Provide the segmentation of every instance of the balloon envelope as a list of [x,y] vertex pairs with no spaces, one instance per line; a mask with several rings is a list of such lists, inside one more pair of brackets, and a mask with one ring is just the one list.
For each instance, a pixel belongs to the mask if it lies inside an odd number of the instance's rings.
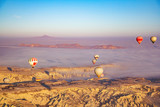
[[142,36],[138,36],[136,39],[139,44],[143,41],[143,37]]
[[100,78],[100,77],[103,73],[103,68],[101,67],[96,67],[94,70],[94,71],[98,78]]
[[156,42],[157,38],[158,37],[152,36],[150,39],[152,43]]
[[94,60],[93,58],[92,63],[95,64],[96,62],[95,58]]
[[4,78],[3,81],[5,83],[9,83],[10,81],[10,79],[8,78]]
[[39,61],[35,58],[30,58],[28,62],[29,62],[29,63],[32,67],[33,69],[34,67],[38,62]]
[[95,55],[94,58],[97,60],[99,57],[99,55]]

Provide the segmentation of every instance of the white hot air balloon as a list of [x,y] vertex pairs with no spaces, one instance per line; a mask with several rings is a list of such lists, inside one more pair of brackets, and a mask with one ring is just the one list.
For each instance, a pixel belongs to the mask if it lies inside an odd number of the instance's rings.
[[33,69],[35,66],[38,62],[39,61],[35,58],[30,58],[28,61],[29,63],[32,67]]
[[95,55],[94,58],[97,60],[99,57],[99,55]]
[[98,78],[100,78],[103,73],[103,68],[101,67],[96,67],[94,70],[94,71]]
[[4,78],[3,81],[5,83],[9,83],[10,81],[10,79],[8,78]]

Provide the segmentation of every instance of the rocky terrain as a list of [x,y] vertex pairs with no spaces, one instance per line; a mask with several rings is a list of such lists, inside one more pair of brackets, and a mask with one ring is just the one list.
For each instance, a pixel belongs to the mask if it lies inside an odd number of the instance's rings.
[[75,43],[77,44],[63,44],[49,45],[35,44],[21,44],[18,46],[27,47],[40,47],[55,48],[66,48],[81,49],[119,49],[124,48],[124,47],[109,45],[102,45],[88,46],[83,46],[79,44]]
[[[84,75],[73,73],[74,71],[81,72],[90,73],[88,72],[93,72],[94,67],[88,67],[66,68],[44,68],[31,70],[26,68],[8,67],[0,67],[0,106],[5,107],[160,107],[160,79],[155,79],[135,78],[129,78],[113,79],[111,80],[107,78],[90,78],[89,74]],[[91,79],[72,81],[67,81],[63,79],[71,76],[85,76]],[[101,65],[105,68],[110,67],[116,67],[112,65]],[[40,78],[40,81],[32,81],[33,77]],[[4,78],[8,78],[9,82],[4,83],[3,80]],[[68,71],[68,76],[66,75]]]
[[143,78],[127,78],[114,80],[110,80],[102,78],[101,79],[93,78],[95,79],[86,80],[74,81],[70,82],[64,81],[51,81],[29,82],[23,83],[5,84],[1,84],[0,99],[0,106],[7,107],[85,107],[139,107],[159,107],[160,105],[160,83],[152,82]]
[[[77,78],[86,79],[94,77],[96,77],[96,75],[94,73],[94,66],[86,67],[59,67],[41,68],[34,68],[36,69],[27,68],[11,67],[1,66],[0,69],[0,83],[3,83],[5,78],[9,79],[9,82],[7,83],[20,82],[27,81],[31,81],[34,79],[32,78],[37,78],[41,80],[45,80],[62,79],[69,80],[76,79],[77,81]],[[120,67],[117,65],[112,64],[109,64],[105,65],[99,65],[105,69],[113,67]]]

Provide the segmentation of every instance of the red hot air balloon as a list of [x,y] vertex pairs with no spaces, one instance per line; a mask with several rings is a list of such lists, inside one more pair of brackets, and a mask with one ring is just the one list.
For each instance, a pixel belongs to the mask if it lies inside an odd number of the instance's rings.
[[143,41],[143,37],[142,36],[138,36],[136,39],[139,44]]
[[93,58],[92,63],[95,64],[96,62],[95,58],[94,60]]

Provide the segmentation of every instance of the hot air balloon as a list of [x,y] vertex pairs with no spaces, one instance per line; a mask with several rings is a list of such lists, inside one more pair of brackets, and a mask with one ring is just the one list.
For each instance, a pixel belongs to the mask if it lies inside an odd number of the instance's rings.
[[10,79],[8,78],[4,78],[3,81],[5,83],[9,83],[10,81]]
[[96,67],[94,70],[94,71],[98,78],[100,78],[100,77],[103,73],[103,68],[101,67]]
[[96,62],[95,58],[94,60],[93,58],[92,63],[95,64]]
[[97,60],[99,57],[99,55],[95,55],[94,58]]
[[143,41],[143,37],[142,36],[138,36],[136,39],[139,44]]
[[30,58],[28,62],[29,62],[29,63],[32,67],[33,69],[35,66],[38,62],[39,61],[35,58]]
[[152,43],[156,42],[157,38],[158,37],[152,36],[150,39]]

